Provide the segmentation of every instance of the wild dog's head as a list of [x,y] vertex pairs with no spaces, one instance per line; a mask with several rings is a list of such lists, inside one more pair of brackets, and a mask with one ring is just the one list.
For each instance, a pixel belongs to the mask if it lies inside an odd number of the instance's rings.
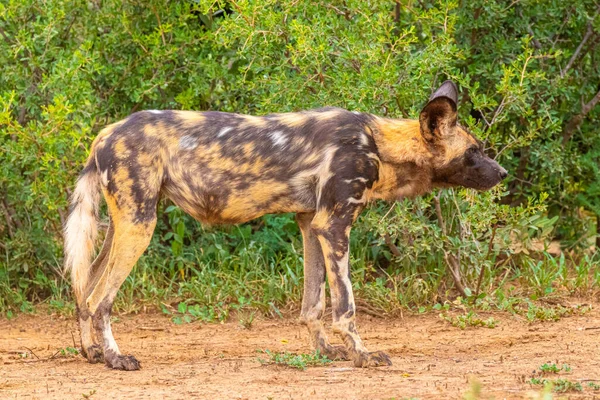
[[496,185],[507,176],[507,171],[491,158],[484,153],[482,143],[457,123],[457,103],[458,93],[456,85],[450,81],[446,81],[433,94],[420,114],[419,120],[421,133],[433,155],[433,184],[437,187],[444,187],[461,186],[481,190],[487,190]]

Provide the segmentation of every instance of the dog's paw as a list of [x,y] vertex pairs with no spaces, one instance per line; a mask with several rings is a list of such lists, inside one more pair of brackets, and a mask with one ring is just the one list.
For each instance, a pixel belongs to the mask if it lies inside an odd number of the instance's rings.
[[334,345],[328,345],[317,348],[320,354],[325,356],[329,359],[335,361],[345,361],[349,360],[348,352],[344,346],[332,346]]
[[140,362],[133,356],[129,355],[122,355],[110,354],[112,355],[106,358],[106,366],[113,369],[129,371],[140,370],[141,366]]
[[88,362],[93,364],[96,363],[100,363],[104,362],[104,357],[102,349],[99,345],[95,344],[82,351],[83,355],[87,358]]
[[360,352],[354,355],[353,359],[355,367],[361,367],[366,368],[370,367],[387,366],[391,366],[392,362],[389,356],[385,353],[381,351],[377,351],[373,352]]

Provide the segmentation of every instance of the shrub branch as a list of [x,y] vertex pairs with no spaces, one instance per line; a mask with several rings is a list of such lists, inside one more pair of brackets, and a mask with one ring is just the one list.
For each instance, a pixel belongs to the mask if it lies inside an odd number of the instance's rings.
[[572,117],[566,125],[563,131],[563,144],[567,143],[582,123],[587,114],[600,102],[600,91],[598,91],[594,97],[587,103],[583,105],[581,113],[578,114]]
[[567,73],[573,65],[575,61],[579,56],[583,48],[593,33],[593,28],[592,23],[600,12],[600,6],[599,6],[593,18],[588,22],[586,32],[581,42],[569,60],[563,71],[561,72],[560,77],[563,78]]
[[440,203],[441,189],[435,197],[434,195],[434,203],[438,222],[444,236],[442,245],[443,245],[444,258],[446,262],[447,269],[448,269],[454,281],[456,287],[459,292],[463,297],[467,297],[464,286],[462,282],[460,271],[460,263],[454,255],[450,254],[446,247],[447,242],[445,238],[447,235],[447,231],[444,219],[442,213]]

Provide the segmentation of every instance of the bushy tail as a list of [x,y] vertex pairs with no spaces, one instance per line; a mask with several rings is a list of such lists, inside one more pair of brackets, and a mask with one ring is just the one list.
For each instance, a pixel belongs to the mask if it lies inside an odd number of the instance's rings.
[[93,156],[92,154],[78,179],[75,190],[70,201],[70,213],[64,229],[65,270],[71,272],[72,286],[78,301],[82,301],[87,286],[97,233],[97,224],[100,195],[99,177]]

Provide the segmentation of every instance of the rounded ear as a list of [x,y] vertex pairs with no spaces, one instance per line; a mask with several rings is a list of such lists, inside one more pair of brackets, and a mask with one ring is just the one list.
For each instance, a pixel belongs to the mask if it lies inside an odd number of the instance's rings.
[[450,80],[446,81],[433,93],[428,102],[421,112],[419,117],[421,134],[426,140],[431,141],[436,137],[440,137],[444,134],[445,130],[456,125],[457,121],[457,111],[458,91],[456,85]]
[[430,96],[430,101],[438,97],[446,97],[453,101],[455,106],[458,102],[458,89],[455,83],[450,80],[446,80],[446,81],[442,83],[438,89]]

